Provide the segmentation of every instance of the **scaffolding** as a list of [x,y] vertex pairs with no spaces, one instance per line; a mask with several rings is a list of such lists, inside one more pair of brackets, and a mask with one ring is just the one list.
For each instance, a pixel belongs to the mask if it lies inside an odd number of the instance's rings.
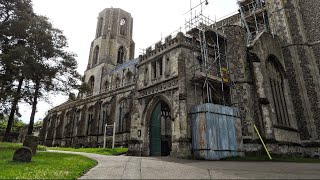
[[[191,54],[193,61],[193,65],[191,69],[193,76],[192,81],[195,87],[195,97],[197,92],[197,86],[201,85],[202,91],[202,95],[207,97],[201,101],[207,103],[216,103],[224,105],[228,104],[226,96],[230,97],[230,94],[226,91],[229,87],[230,83],[229,72],[229,64],[226,57],[226,38],[224,34],[217,29],[215,25],[216,21],[210,19],[202,14],[202,4],[208,4],[208,2],[200,0],[200,4],[195,7],[201,7],[200,14],[193,13],[193,9],[196,9],[190,7],[190,12],[191,18],[185,21],[185,28],[186,34],[192,41],[192,47]],[[219,100],[219,102],[215,101]]]
[[245,28],[247,32],[247,44],[250,45],[256,38],[257,37],[264,32],[269,31],[269,25],[267,13],[265,0],[238,0],[238,2],[240,14],[242,24]]

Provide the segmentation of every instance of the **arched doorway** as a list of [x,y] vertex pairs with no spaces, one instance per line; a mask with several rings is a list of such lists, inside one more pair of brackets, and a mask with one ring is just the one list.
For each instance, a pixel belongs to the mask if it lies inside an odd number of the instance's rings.
[[149,135],[150,141],[150,156],[166,156],[170,155],[172,145],[171,114],[170,108],[168,104],[163,101],[159,101],[154,108],[151,115],[150,122],[150,131]]

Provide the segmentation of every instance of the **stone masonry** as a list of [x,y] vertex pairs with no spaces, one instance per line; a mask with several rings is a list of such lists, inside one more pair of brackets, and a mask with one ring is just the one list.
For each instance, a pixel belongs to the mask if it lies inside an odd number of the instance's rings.
[[[83,83],[87,83],[91,91],[77,96],[76,100],[70,100],[50,110],[44,120],[40,135],[40,143],[49,146],[98,147],[103,145],[104,126],[115,123],[116,145],[129,147],[128,155],[149,156],[154,154],[154,147],[161,146],[161,155],[169,155],[177,157],[193,157],[192,142],[192,125],[191,110],[194,105],[210,103],[239,108],[244,152],[252,152],[263,151],[261,144],[253,126],[255,124],[266,143],[271,153],[314,156],[319,155],[320,135],[320,47],[320,13],[318,9],[320,2],[313,0],[269,0],[263,1],[241,0],[240,5],[243,15],[237,14],[218,22],[207,29],[207,54],[209,61],[213,61],[219,53],[219,63],[209,66],[203,62],[201,39],[193,34],[201,32],[196,28],[170,35],[146,49],[144,53],[135,58],[134,53],[135,44],[132,38],[133,19],[129,13],[117,8],[108,8],[99,13],[97,26],[96,37],[91,44],[89,60]],[[157,143],[153,140],[155,131],[159,131],[161,142]],[[158,128],[154,123],[154,117],[159,117],[161,122]],[[257,5],[259,11],[253,12],[248,5]],[[252,16],[256,16],[256,26],[252,26]],[[227,74],[223,74],[222,69],[226,69]],[[204,86],[208,81],[211,86]],[[209,36],[217,38],[213,41]],[[106,141],[110,142],[111,136]],[[219,48],[217,53],[217,43]]]

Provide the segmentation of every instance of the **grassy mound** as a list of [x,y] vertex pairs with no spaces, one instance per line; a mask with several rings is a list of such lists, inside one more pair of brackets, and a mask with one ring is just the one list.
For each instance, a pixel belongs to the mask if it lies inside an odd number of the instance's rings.
[[[85,172],[91,168],[96,165],[96,161],[83,156],[77,155],[65,154],[59,153],[39,152],[32,157],[32,161],[29,163],[21,163],[12,161],[13,155],[16,149],[23,146],[22,144],[12,143],[4,143],[0,142],[0,179],[64,179],[75,179],[81,176]],[[44,147],[40,147],[41,150],[45,150]]]

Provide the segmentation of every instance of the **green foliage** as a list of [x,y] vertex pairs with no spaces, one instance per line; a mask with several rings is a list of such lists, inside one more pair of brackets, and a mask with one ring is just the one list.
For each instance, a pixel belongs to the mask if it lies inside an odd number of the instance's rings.
[[12,157],[16,149],[22,146],[21,144],[7,143],[0,143],[0,179],[76,179],[80,177],[85,172],[89,169],[96,165],[96,161],[90,159],[79,155],[57,153],[43,152],[39,152],[32,157],[32,162],[28,163],[18,163],[12,161]]
[[34,128],[35,127],[41,126],[41,128],[43,124],[43,120],[39,120],[34,124]]
[[38,145],[37,148],[37,150],[42,151],[46,151],[47,149],[47,147],[46,146]]
[[79,87],[78,85],[79,94],[81,95],[86,94],[92,91],[91,90],[91,89],[89,85],[85,82],[83,82]]
[[81,152],[92,153],[106,155],[117,155],[126,153],[128,150],[128,148],[117,148],[113,149],[107,148],[106,149],[100,148],[76,148],[78,149],[67,147],[48,147],[49,150],[57,150],[66,151]]
[[[16,132],[18,133],[22,127],[24,127],[26,124],[21,120],[16,117],[15,116],[14,123],[12,128],[12,132]],[[0,117],[0,132],[3,131],[5,131],[6,128],[8,123],[8,116],[6,115],[2,116],[4,117]]]
[[0,101],[1,105],[0,108],[0,113],[4,113],[9,114],[10,105],[14,97],[21,95],[16,93],[17,85],[17,80],[21,78],[22,73],[24,69],[23,67],[27,64],[28,60],[27,56],[28,50],[25,46],[25,41],[27,37],[27,30],[29,26],[30,18],[34,15],[33,12],[32,5],[30,0],[1,0],[0,3],[0,57]]
[[[53,27],[48,18],[43,16],[37,15],[33,12],[32,5],[30,0],[0,0],[0,13],[1,11],[0,20],[0,52],[0,101],[3,105],[1,106],[0,113],[2,111],[9,114],[7,109],[11,108],[11,112],[15,113],[18,101],[23,100],[33,106],[32,109],[28,131],[29,135],[32,131],[38,101],[49,93],[55,93],[59,92],[68,95],[72,89],[76,88],[80,80],[80,76],[77,71],[77,63],[75,54],[65,50],[67,46],[67,39],[59,29]],[[7,129],[11,129],[12,119],[10,117]]]

